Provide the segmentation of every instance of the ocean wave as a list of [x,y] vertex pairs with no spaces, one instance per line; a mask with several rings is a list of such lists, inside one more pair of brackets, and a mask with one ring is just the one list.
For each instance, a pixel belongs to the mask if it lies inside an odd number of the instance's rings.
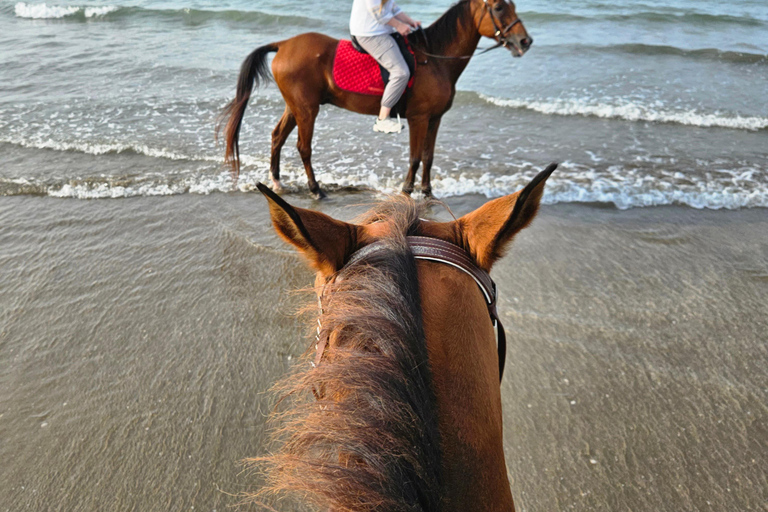
[[[713,60],[736,63],[737,64],[759,64],[768,65],[768,55],[745,52],[729,51],[718,50],[714,48],[690,49],[682,49],[674,46],[658,45],[634,44],[622,44],[605,47],[597,47],[598,50],[603,50],[640,55],[660,56],[669,55],[701,60]],[[595,47],[589,47],[589,49],[595,49]]]
[[520,18],[525,22],[541,24],[546,23],[556,23],[569,22],[586,23],[594,21],[600,21],[619,22],[623,24],[630,23],[635,21],[645,23],[687,24],[697,26],[735,25],[751,27],[758,27],[766,25],[765,21],[748,16],[720,15],[712,14],[684,12],[675,10],[671,12],[646,11],[623,14],[576,14],[564,12],[539,12],[533,11],[519,12]]
[[[549,180],[543,201],[548,204],[563,203],[606,203],[621,209],[667,205],[680,205],[701,209],[730,209],[768,207],[768,176],[765,171],[748,166],[708,173],[704,176],[674,171],[665,171],[655,176],[648,175],[645,170],[618,165],[597,169],[565,161]],[[264,159],[250,158],[235,186],[229,171],[212,166],[205,173],[199,170],[173,173],[169,175],[119,176],[104,176],[52,179],[30,178],[0,179],[0,196],[34,195],[78,199],[101,199],[188,194],[202,194],[255,191],[258,181],[268,182],[268,164]],[[525,186],[540,168],[529,163],[524,163],[508,174],[500,175],[488,172],[481,175],[466,173],[450,173],[436,167],[432,183],[434,194],[440,198],[477,194],[492,198],[508,194]],[[380,175],[373,172],[350,173],[344,170],[329,170],[318,174],[318,179],[326,191],[353,190],[368,190],[391,194],[399,192],[402,176],[398,173]],[[303,169],[288,165],[282,172],[283,183],[290,192],[307,193]]]
[[603,53],[641,55],[639,56],[658,57],[671,56],[700,61],[713,61],[737,64],[758,65],[768,65],[768,54],[726,50],[720,50],[716,48],[709,48],[687,49],[665,45],[653,45],[638,43],[603,45],[569,44],[552,44],[549,48],[556,48],[567,53],[581,56],[586,53],[598,54]]
[[768,128],[768,118],[714,113],[704,113],[693,110],[666,110],[653,106],[649,106],[619,98],[613,103],[606,103],[583,99],[568,99],[524,100],[498,98],[482,94],[477,94],[481,99],[498,106],[521,109],[525,109],[548,115],[577,116],[593,116],[603,118],[664,123],[670,123],[708,128],[713,127],[754,131]]
[[[757,207],[768,207],[768,182],[765,171],[747,167],[731,170],[723,170],[702,177],[675,171],[663,172],[661,176],[651,177],[644,170],[617,165],[600,170],[564,161],[558,168],[557,172],[548,180],[543,202],[547,204],[566,203],[599,203],[610,204],[619,209],[672,205],[679,205],[702,209],[735,209]],[[478,178],[462,174],[458,176],[437,176],[432,180],[433,192],[439,197],[460,196],[470,194],[480,194],[490,198],[499,197],[524,187],[535,175],[537,170],[528,165],[530,169],[508,175],[500,176],[487,173]]]
[[750,26],[752,27],[765,25],[764,21],[747,16],[727,15],[689,12],[669,13],[650,11],[627,14],[618,14],[605,16],[606,20],[624,23],[636,20],[641,21],[657,23],[680,23],[700,26],[731,25]]
[[17,17],[33,19],[57,19],[78,16],[84,18],[89,18],[102,17],[117,11],[121,8],[117,6],[85,7],[60,5],[34,4],[28,4],[23,2],[19,2],[15,4],[14,10]]
[[77,178],[44,179],[30,178],[0,178],[0,196],[10,196],[29,195],[76,199],[109,199],[139,197],[150,197],[188,194],[200,194],[205,195],[217,192],[247,191],[256,190],[257,175],[262,178],[268,168],[265,162],[259,162],[257,166],[251,160],[251,168],[258,167],[259,171],[251,170],[242,175],[236,187],[228,171],[201,175],[198,170],[185,173],[175,173],[169,176],[101,176]]
[[37,4],[18,2],[14,9],[16,17],[32,19],[70,19],[74,20],[95,18],[112,19],[131,17],[175,18],[191,24],[201,24],[208,21],[219,20],[233,22],[253,23],[259,25],[281,25],[316,26],[322,22],[316,19],[300,16],[291,16],[271,14],[255,11],[223,10],[209,10],[188,8],[178,9],[150,9],[138,7],[128,7],[115,5],[95,7],[71,5],[59,5]]
[[25,139],[19,136],[0,137],[0,142],[12,144],[27,148],[61,151],[74,151],[90,155],[120,154],[129,152],[150,157],[174,160],[217,161],[221,158],[206,155],[192,155],[181,153],[164,148],[157,148],[142,144],[107,143],[75,142],[58,141],[50,138],[45,140]]

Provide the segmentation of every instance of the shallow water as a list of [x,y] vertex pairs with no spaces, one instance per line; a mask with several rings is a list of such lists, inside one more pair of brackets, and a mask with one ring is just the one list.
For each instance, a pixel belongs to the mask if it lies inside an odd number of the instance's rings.
[[[459,94],[440,127],[433,175],[435,194],[444,197],[477,193],[492,197],[511,192],[552,160],[562,163],[545,200],[549,202],[603,202],[623,208],[678,203],[698,208],[768,207],[768,36],[768,9],[764,3],[746,0],[726,4],[708,1],[586,3],[573,1],[532,0],[517,2],[519,13],[535,42],[527,56],[517,60],[501,49],[474,58],[457,84]],[[213,126],[216,115],[232,97],[241,60],[257,46],[316,29],[339,38],[347,35],[348,5],[342,2],[168,0],[163,2],[140,0],[37,3],[0,0],[0,159],[19,163],[0,166],[0,195],[33,194],[75,198],[101,198],[229,191],[233,186],[221,163],[223,149],[214,145]],[[407,134],[384,138],[370,132],[371,119],[327,106],[321,112],[315,136],[314,161],[320,183],[327,188],[350,187],[397,191],[407,164]],[[242,149],[246,164],[240,187],[246,190],[267,179],[270,133],[285,107],[275,86],[258,91],[244,119]],[[292,135],[284,151],[284,174],[290,187],[304,190],[306,182]],[[452,3],[402,0],[403,8],[427,24],[439,17]],[[100,156],[98,166],[64,165],[70,154]],[[48,165],[32,168],[24,162],[48,156],[54,152]]]
[[[0,440],[0,510],[221,510],[238,503],[237,493],[258,488],[259,477],[242,472],[239,459],[264,453],[270,387],[305,349],[311,324],[292,315],[312,297],[290,292],[311,285],[312,275],[272,231],[263,199],[252,194],[184,195],[107,201],[77,201],[25,196],[7,197],[0,203]],[[768,352],[765,297],[768,290],[768,221],[760,209],[718,212],[672,207],[624,211],[575,205],[545,206],[532,226],[517,237],[512,252],[492,271],[501,292],[500,312],[508,332],[509,354],[503,388],[506,457],[518,510],[764,510],[767,499]],[[334,200],[319,205],[295,195],[288,200],[348,219],[363,210],[369,194],[336,194]],[[457,215],[482,204],[481,196],[465,196],[450,203]]]

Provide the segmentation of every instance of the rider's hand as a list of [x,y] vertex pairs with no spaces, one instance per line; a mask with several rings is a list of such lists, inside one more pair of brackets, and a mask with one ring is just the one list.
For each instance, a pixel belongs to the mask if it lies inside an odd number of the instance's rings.
[[421,22],[419,21],[413,21],[413,23],[411,26],[413,30],[418,30],[422,28]]
[[403,36],[407,36],[411,31],[411,26],[405,23],[400,23],[397,27],[397,31]]

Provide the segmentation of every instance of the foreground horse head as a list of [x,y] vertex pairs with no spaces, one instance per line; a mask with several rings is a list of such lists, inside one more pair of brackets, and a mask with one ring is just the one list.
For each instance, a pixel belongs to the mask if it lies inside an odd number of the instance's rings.
[[344,511],[412,510],[435,511],[513,511],[514,507],[504,457],[497,349],[486,298],[470,273],[436,258],[415,256],[413,239],[463,254],[478,269],[488,272],[515,235],[532,221],[537,212],[546,180],[557,165],[552,164],[520,191],[491,201],[453,222],[434,222],[423,219],[425,207],[404,196],[380,204],[359,224],[346,223],[315,211],[292,207],[263,184],[258,187],[268,200],[273,225],[281,237],[298,249],[317,272],[317,290],[320,303],[316,347],[279,388],[293,399],[285,414],[284,445],[275,455],[255,460],[268,466],[268,486],[263,492],[291,492],[323,510]]

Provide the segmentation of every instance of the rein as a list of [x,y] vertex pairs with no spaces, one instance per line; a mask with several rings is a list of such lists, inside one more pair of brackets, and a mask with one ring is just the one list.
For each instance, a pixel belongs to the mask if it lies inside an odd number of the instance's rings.
[[[488,273],[477,266],[464,249],[454,244],[438,239],[420,236],[407,236],[406,240],[415,259],[434,261],[452,266],[471,276],[479,287],[485,299],[492,322],[497,331],[497,350],[499,366],[499,376],[500,382],[503,376],[506,354],[506,338],[504,329],[499,319],[496,306],[497,300],[496,285]],[[344,267],[337,274],[336,280],[343,280],[343,271],[355,265],[360,264],[385,248],[384,244],[375,242],[355,252]],[[321,320],[323,313],[323,297],[325,290],[325,285],[318,299],[320,314],[318,321],[315,350],[316,350],[315,360],[311,363],[314,368],[319,365],[328,341],[328,335],[321,336]]]
[[[416,50],[426,56],[441,59],[470,59],[476,55],[481,55],[502,46],[506,48],[510,42],[507,38],[508,32],[517,24],[522,22],[519,16],[502,30],[499,26],[497,17],[493,13],[492,8],[488,5],[488,0],[484,0],[483,14],[481,16],[478,25],[485,16],[486,13],[490,13],[491,20],[495,30],[494,37],[497,41],[496,45],[483,49],[479,53],[475,54],[460,56],[450,56],[433,54],[422,50]],[[428,44],[426,33],[421,26],[419,29],[424,37],[424,41]]]

